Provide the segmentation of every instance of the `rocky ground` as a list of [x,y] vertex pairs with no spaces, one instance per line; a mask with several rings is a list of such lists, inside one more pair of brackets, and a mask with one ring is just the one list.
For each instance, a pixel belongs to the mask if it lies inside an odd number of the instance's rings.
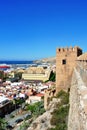
[[46,112],[42,115],[37,118],[31,125],[27,130],[45,130],[49,127],[51,127],[50,123],[51,115],[51,111],[48,111]]
[[50,123],[50,122],[52,115],[51,114],[55,107],[57,102],[59,102],[59,100],[57,99],[53,99],[50,103],[48,107],[48,110],[42,115],[37,118],[31,125],[27,130],[46,130],[51,127],[52,127]]

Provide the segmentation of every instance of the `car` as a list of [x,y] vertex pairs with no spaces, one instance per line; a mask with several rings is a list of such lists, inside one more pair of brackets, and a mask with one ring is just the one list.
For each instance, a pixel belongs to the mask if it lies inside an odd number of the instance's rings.
[[10,124],[8,123],[6,126],[7,130],[12,130],[15,126],[16,125]]
[[24,119],[26,119],[26,120],[30,118],[31,118],[31,114],[28,114],[28,113],[24,115]]
[[8,130],[12,130],[13,127],[12,126],[8,124],[6,127]]
[[18,119],[14,122],[19,123],[23,121],[23,119],[21,118]]

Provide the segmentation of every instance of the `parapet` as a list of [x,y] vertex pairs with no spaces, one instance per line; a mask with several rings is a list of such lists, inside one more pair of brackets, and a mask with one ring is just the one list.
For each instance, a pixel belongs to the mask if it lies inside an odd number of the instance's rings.
[[81,51],[83,50],[81,48],[77,46],[73,47],[71,45],[71,47],[59,48],[57,48],[57,53],[68,52],[78,52],[78,50]]

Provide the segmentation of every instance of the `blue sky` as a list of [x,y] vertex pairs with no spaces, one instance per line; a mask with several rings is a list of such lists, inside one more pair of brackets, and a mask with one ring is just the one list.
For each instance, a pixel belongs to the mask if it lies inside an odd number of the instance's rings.
[[79,46],[83,49],[83,53],[87,51],[86,43],[87,45],[87,4],[86,0],[0,0],[0,59],[15,60],[27,60],[38,59],[47,57],[51,57],[56,55],[56,48],[61,47],[66,47],[75,46],[75,45]]

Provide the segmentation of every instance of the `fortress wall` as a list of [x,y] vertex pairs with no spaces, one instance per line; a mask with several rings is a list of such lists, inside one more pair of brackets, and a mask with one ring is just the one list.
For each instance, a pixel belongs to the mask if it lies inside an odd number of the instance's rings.
[[87,88],[83,81],[79,72],[79,70],[78,72],[75,68],[72,78],[70,93],[70,107],[69,111],[68,126],[68,130],[87,130]]
[[82,49],[81,49],[77,47],[73,47],[75,48],[69,47],[71,48],[58,48],[56,54],[56,92],[60,91],[61,89],[68,90],[69,87],[70,89],[70,105],[68,121],[68,130],[87,130],[87,60],[78,60],[78,55],[79,57],[82,53]]
[[79,72],[82,79],[85,85],[87,86],[87,68],[83,65],[87,62],[79,62],[81,63],[77,62],[77,64],[76,68],[78,72]]

